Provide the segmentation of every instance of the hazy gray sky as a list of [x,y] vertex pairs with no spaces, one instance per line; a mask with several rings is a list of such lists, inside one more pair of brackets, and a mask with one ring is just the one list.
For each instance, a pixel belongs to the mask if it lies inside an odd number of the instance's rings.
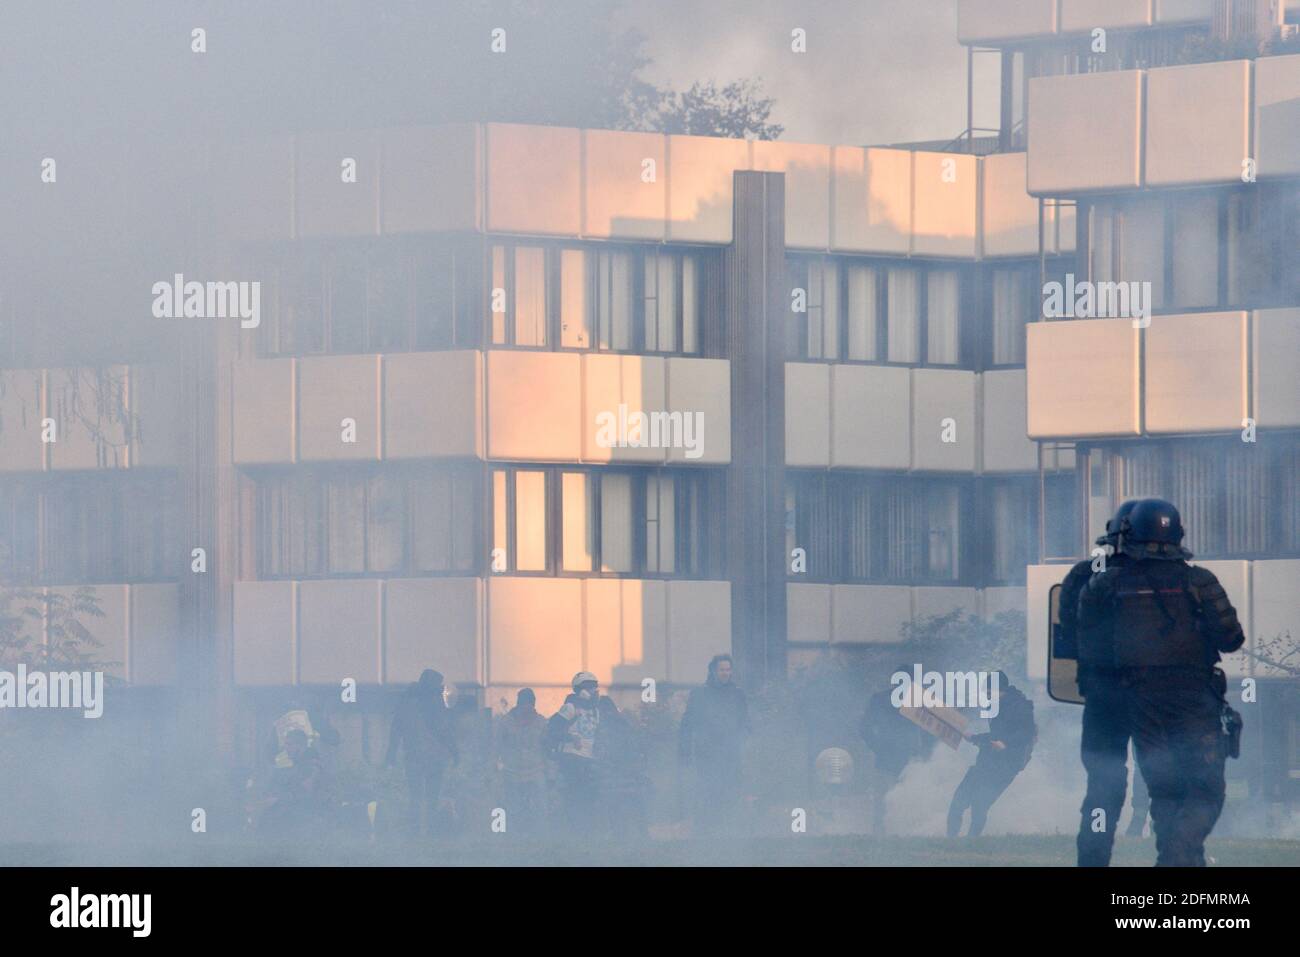
[[[956,0],[520,0],[222,0],[123,0],[116,4],[95,0],[6,0],[5,30],[0,33],[0,59],[7,71],[0,97],[7,135],[43,140],[96,130],[115,135],[243,134],[264,128],[299,129],[419,124],[458,118],[528,118],[534,121],[607,125],[598,97],[609,64],[599,31],[620,25],[636,27],[647,37],[645,79],[682,90],[698,79],[730,80],[760,76],[777,103],[773,119],[787,127],[784,139],[844,143],[878,143],[955,137],[965,126],[965,51],[956,41]],[[511,28],[509,57],[492,55],[487,34],[497,25]],[[190,52],[190,30],[205,27],[209,49],[199,57]],[[807,53],[791,52],[791,29],[807,30]],[[990,74],[980,103],[996,107],[996,72]],[[977,113],[977,125],[992,125],[993,115]]]
[[[654,64],[644,72],[647,78],[683,89],[696,79],[715,77],[719,82],[758,75],[777,102],[772,119],[786,126],[786,140],[841,143],[880,143],[955,137],[966,125],[966,55],[956,36],[956,0],[814,0],[808,3],[776,0],[646,0],[626,5],[624,16],[647,35]],[[977,76],[977,98],[976,126],[996,126],[996,58],[976,56],[977,67],[995,67]],[[807,53],[791,53],[791,31],[798,26],[807,32]]]

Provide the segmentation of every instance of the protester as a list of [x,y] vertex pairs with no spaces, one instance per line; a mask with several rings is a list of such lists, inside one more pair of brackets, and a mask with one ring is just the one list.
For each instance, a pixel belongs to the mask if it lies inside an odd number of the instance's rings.
[[444,679],[440,673],[426,668],[417,682],[406,691],[398,705],[390,736],[386,764],[393,766],[400,746],[405,751],[405,769],[409,792],[408,824],[415,834],[424,836],[438,828],[438,811],[444,774],[448,765],[459,760],[453,724],[444,701]]
[[679,759],[682,767],[693,767],[695,772],[695,802],[694,826],[697,833],[707,835],[735,832],[739,826],[743,779],[743,746],[750,729],[745,695],[733,680],[733,661],[730,655],[716,655],[710,662],[705,685],[691,692],[679,732]]
[[[923,760],[931,754],[937,739],[899,713],[892,701],[894,691],[892,687],[877,692],[870,697],[859,723],[859,734],[873,754],[875,770],[871,788],[872,833],[879,836],[885,834],[887,793],[898,783],[907,764],[914,760]],[[911,673],[912,665],[899,665],[895,672]]]
[[547,734],[548,744],[555,755],[559,769],[565,822],[572,833],[589,834],[594,831],[598,783],[595,767],[595,740],[600,719],[598,681],[591,672],[578,672],[570,683],[573,690],[557,713],[548,721]]
[[602,826],[611,837],[618,840],[637,840],[647,835],[647,800],[649,789],[644,750],[641,744],[637,728],[609,697],[601,697],[598,703],[599,719],[595,745],[598,789]]
[[309,740],[305,732],[299,728],[292,728],[285,733],[284,761],[273,768],[266,796],[261,806],[257,830],[280,837],[309,834],[321,824],[322,808],[320,795],[322,775],[317,751],[309,747]]
[[976,760],[957,787],[949,809],[947,831],[949,838],[959,835],[966,808],[971,812],[968,836],[975,837],[982,833],[989,810],[1029,761],[1036,738],[1033,704],[1026,696],[1012,685],[1004,672],[998,672],[998,712],[990,721],[987,733],[970,736],[968,740],[980,749]]
[[499,722],[496,740],[496,762],[502,778],[508,832],[534,836],[541,831],[545,817],[545,768],[544,739],[547,722],[536,710],[536,694],[530,687],[519,690],[516,705]]

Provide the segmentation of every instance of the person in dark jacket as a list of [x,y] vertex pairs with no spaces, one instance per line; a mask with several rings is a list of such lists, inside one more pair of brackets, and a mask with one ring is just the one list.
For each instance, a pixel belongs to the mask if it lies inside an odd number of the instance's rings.
[[[1158,866],[1204,866],[1203,844],[1221,813],[1225,795],[1225,764],[1230,746],[1224,727],[1237,717],[1225,702],[1226,681],[1217,666],[1221,655],[1240,649],[1245,637],[1236,614],[1216,576],[1207,569],[1187,564],[1192,554],[1181,546],[1184,533],[1178,510],[1164,499],[1143,499],[1135,505],[1121,527],[1120,543],[1127,560],[1090,579],[1079,600],[1079,657],[1081,682],[1087,701],[1126,716],[1140,770],[1150,793]],[[1122,806],[1123,783],[1118,784],[1119,803],[1098,804],[1093,768],[1089,768],[1089,787],[1083,803],[1078,844],[1080,866],[1106,864],[1113,830]],[[1110,743],[1120,763],[1111,773],[1123,774],[1123,740]],[[1107,854],[1092,853],[1093,846],[1104,843]]]
[[[1087,776],[1088,788],[1084,803],[1088,808],[1105,808],[1104,828],[1081,830],[1076,843],[1081,866],[1107,866],[1113,847],[1114,826],[1125,801],[1128,777],[1128,757],[1131,727],[1127,709],[1117,706],[1114,685],[1108,670],[1097,668],[1094,662],[1082,661],[1079,666],[1077,681],[1084,698],[1081,743],[1081,757]],[[1080,594],[1094,575],[1126,563],[1129,559],[1120,548],[1120,530],[1138,500],[1124,501],[1106,524],[1106,533],[1095,542],[1106,551],[1104,560],[1086,559],[1073,566],[1063,582],[1059,602],[1059,622],[1056,640],[1056,656],[1078,659],[1078,618]],[[1135,769],[1135,798],[1142,773]]]
[[1127,558],[1119,549],[1119,531],[1122,523],[1138,500],[1128,500],[1120,505],[1113,517],[1106,522],[1105,533],[1094,541],[1104,555],[1087,558],[1073,565],[1063,581],[1059,599],[1059,620],[1055,642],[1056,657],[1077,659],[1077,624],[1079,595],[1094,573],[1102,571],[1112,563],[1122,564]]
[[457,763],[459,757],[452,720],[444,700],[444,678],[439,672],[426,668],[417,682],[404,693],[394,716],[386,759],[387,766],[394,765],[399,747],[405,752],[405,769],[409,794],[409,825],[414,833],[424,836],[436,827],[444,773],[449,763]]
[[[870,697],[859,723],[859,734],[873,754],[875,773],[871,787],[872,833],[879,836],[885,833],[886,795],[898,782],[907,765],[914,760],[925,760],[932,752],[937,739],[913,722],[902,716],[892,702],[893,687],[878,691]],[[893,673],[911,674],[912,666],[903,663]]]
[[497,766],[503,778],[505,808],[508,814],[507,825],[512,832],[526,834],[537,833],[544,819],[545,797],[545,769],[544,738],[547,721],[537,712],[535,692],[529,687],[519,690],[516,705],[498,723],[496,739]]
[[743,775],[743,746],[750,729],[746,698],[733,679],[733,661],[730,655],[720,653],[710,660],[705,686],[692,690],[679,730],[679,760],[682,767],[694,766],[695,772],[695,802],[694,827],[697,833],[705,835],[734,832],[739,822]]
[[600,716],[595,743],[595,763],[599,785],[598,792],[602,823],[606,832],[616,840],[639,840],[647,835],[647,796],[649,781],[645,769],[645,753],[636,726],[617,706],[611,697],[605,696],[597,701]]
[[968,740],[979,748],[978,756],[956,789],[948,814],[947,831],[949,838],[959,835],[966,808],[971,812],[968,836],[975,837],[982,833],[990,808],[1029,762],[1036,737],[1033,704],[1027,697],[1012,685],[1004,672],[998,672],[998,712],[990,720],[987,733],[969,736]]

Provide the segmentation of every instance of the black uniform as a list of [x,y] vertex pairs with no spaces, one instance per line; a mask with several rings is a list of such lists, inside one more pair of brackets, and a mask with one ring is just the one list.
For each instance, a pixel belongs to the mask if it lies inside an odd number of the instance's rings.
[[[1080,659],[1078,644],[1078,616],[1080,596],[1093,576],[1093,560],[1088,558],[1075,564],[1062,582],[1059,609],[1059,627],[1056,645],[1058,656],[1079,659],[1078,683],[1084,696],[1081,744],[1081,757],[1087,776],[1087,789],[1083,803],[1084,815],[1077,841],[1079,866],[1108,866],[1113,846],[1114,828],[1124,805],[1127,787],[1128,756],[1131,727],[1127,709],[1116,706],[1117,688],[1113,681],[1109,664],[1090,659]],[[1091,814],[1096,807],[1105,810],[1104,830],[1094,831]],[[1121,553],[1114,553],[1105,560],[1107,569],[1124,565],[1128,558]]]
[[717,679],[712,666],[706,684],[690,693],[679,731],[679,759],[683,766],[693,763],[696,770],[695,827],[701,834],[729,833],[736,828],[743,788],[743,744],[750,730],[746,696],[734,683],[723,684]]
[[[1008,684],[1000,693],[998,714],[990,720],[988,732],[970,739],[980,750],[976,760],[956,789],[949,811],[947,830],[949,838],[958,835],[966,808],[971,810],[969,836],[976,837],[982,833],[990,808],[1029,762],[1036,736],[1033,703],[1018,690]],[[1005,746],[1000,749],[993,747],[992,741],[999,741]]]
[[1059,600],[1059,618],[1054,649],[1056,656],[1061,658],[1078,659],[1077,639],[1077,615],[1079,595],[1093,574],[1093,559],[1086,559],[1073,565],[1062,582]]
[[870,697],[859,724],[859,734],[873,753],[876,772],[872,789],[873,834],[880,835],[885,833],[885,802],[887,794],[897,783],[908,763],[914,760],[926,760],[932,752],[937,739],[899,713],[892,701],[893,689],[884,689]]
[[[1225,793],[1224,767],[1227,751],[1222,722],[1225,706],[1221,673],[1214,668],[1221,653],[1236,651],[1245,640],[1235,612],[1217,578],[1206,569],[1187,565],[1180,548],[1149,549],[1092,577],[1080,594],[1078,623],[1080,686],[1086,698],[1082,751],[1088,779],[1078,843],[1080,866],[1103,866],[1108,863],[1114,828],[1124,802],[1127,738],[1132,734],[1139,768],[1149,787],[1159,866],[1204,866],[1203,845],[1221,812]],[[1104,810],[1103,830],[1094,830],[1094,810]]]

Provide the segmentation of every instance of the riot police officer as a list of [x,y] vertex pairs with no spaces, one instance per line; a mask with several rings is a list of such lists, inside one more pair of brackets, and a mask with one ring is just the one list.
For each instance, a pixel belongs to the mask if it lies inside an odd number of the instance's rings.
[[[1126,562],[1127,558],[1120,549],[1120,528],[1138,501],[1130,500],[1121,504],[1106,526],[1106,533],[1095,541],[1106,551],[1104,557],[1094,568],[1094,558],[1075,563],[1062,583],[1056,649],[1057,656],[1079,658],[1078,682],[1084,698],[1081,744],[1081,757],[1087,776],[1087,787],[1083,804],[1083,817],[1077,840],[1078,866],[1108,866],[1112,851],[1115,825],[1123,808],[1127,786],[1128,751],[1131,732],[1126,709],[1116,705],[1118,687],[1110,660],[1099,660],[1090,653],[1086,659],[1079,656],[1077,628],[1079,596],[1094,574]],[[1100,808],[1103,813],[1100,818],[1093,817],[1093,810]]]
[[[1204,866],[1204,844],[1222,809],[1225,793],[1225,762],[1230,748],[1224,717],[1234,713],[1226,707],[1224,674],[1216,667],[1221,654],[1236,651],[1245,641],[1237,615],[1217,578],[1209,570],[1186,564],[1192,554],[1180,546],[1184,533],[1177,508],[1162,499],[1142,499],[1121,523],[1119,548],[1127,559],[1092,577],[1081,592],[1078,611],[1079,668],[1087,674],[1085,698],[1124,716],[1134,741],[1138,764],[1149,788],[1158,866]],[[1093,830],[1099,808],[1107,834],[1112,830],[1119,808],[1084,803],[1079,863],[1085,863],[1083,829]]]
[[1077,659],[1077,615],[1079,595],[1093,573],[1103,571],[1109,562],[1123,562],[1126,558],[1119,550],[1119,532],[1121,524],[1138,500],[1130,500],[1121,504],[1111,519],[1107,520],[1104,534],[1094,541],[1105,552],[1096,569],[1093,564],[1099,559],[1090,557],[1074,564],[1063,580],[1059,600],[1059,621],[1055,646],[1056,657]]

